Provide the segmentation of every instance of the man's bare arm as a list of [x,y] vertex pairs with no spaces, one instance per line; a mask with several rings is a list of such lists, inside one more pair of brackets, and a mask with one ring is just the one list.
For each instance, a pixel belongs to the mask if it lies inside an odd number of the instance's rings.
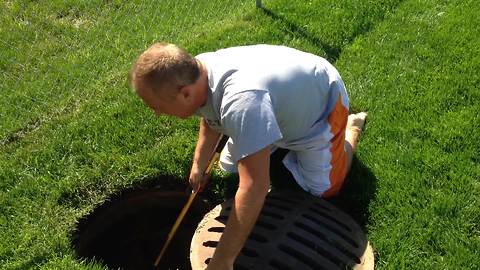
[[200,124],[198,139],[196,146],[189,180],[191,185],[194,190],[198,190],[203,188],[206,183],[206,179],[204,173],[207,168],[209,160],[219,139],[221,134],[210,128],[204,119],[202,117]]
[[238,167],[240,180],[238,189],[235,196],[232,210],[228,219],[226,227],[222,235],[213,257],[207,269],[211,270],[216,269],[231,269],[236,258],[243,246],[258,217],[261,210],[270,185],[269,171],[270,153],[270,147],[266,147],[258,152],[239,161]]

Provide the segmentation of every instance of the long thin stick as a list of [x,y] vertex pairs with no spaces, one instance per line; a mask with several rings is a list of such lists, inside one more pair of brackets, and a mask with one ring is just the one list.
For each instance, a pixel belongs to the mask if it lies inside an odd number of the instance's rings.
[[[168,235],[167,240],[164,245],[160,253],[157,257],[153,266],[157,267],[161,259],[166,251],[178,228],[183,219],[190,207],[192,203],[198,192],[199,191],[195,191],[191,193],[187,202],[181,211],[178,217]],[[222,150],[228,139],[228,137],[224,135],[219,141],[216,147],[214,154],[210,160],[207,168],[205,172],[205,176],[209,174],[214,164],[218,159]]]
[[195,191],[191,193],[187,202],[181,211],[178,217],[168,235],[167,241],[165,243],[163,247],[154,264],[155,267],[158,267],[158,265],[165,252],[177,230],[185,215],[189,209],[195,197],[196,197],[197,191]]

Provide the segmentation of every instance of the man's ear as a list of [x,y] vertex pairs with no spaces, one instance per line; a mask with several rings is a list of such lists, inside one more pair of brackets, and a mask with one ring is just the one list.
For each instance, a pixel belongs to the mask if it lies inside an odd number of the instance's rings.
[[179,92],[179,96],[183,101],[188,103],[192,103],[194,98],[193,91],[194,90],[192,85],[188,85],[180,88]]

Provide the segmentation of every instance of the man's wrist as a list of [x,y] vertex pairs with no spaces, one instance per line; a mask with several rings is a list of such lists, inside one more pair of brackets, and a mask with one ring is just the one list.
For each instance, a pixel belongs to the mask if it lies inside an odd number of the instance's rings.
[[201,169],[203,167],[202,164],[203,162],[199,159],[194,159],[192,163],[192,168],[199,169]]

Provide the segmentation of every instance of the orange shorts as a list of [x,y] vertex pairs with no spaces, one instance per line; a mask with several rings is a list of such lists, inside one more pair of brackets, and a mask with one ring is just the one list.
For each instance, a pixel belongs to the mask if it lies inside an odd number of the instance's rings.
[[348,168],[347,167],[347,158],[345,148],[345,133],[348,117],[348,109],[343,106],[339,96],[333,111],[329,114],[328,120],[333,136],[331,140],[331,146],[330,150],[332,158],[330,163],[332,167],[329,176],[330,188],[323,193],[321,197],[330,197],[336,195],[340,191],[346,176]]
[[331,197],[335,195],[340,191],[347,173],[347,157],[345,147],[345,133],[348,116],[348,99],[339,93],[334,105],[324,124],[329,125],[318,137],[318,144],[305,150],[297,151],[291,151],[284,157],[283,164],[287,167],[294,177],[295,181],[306,191],[315,196],[327,197]]

